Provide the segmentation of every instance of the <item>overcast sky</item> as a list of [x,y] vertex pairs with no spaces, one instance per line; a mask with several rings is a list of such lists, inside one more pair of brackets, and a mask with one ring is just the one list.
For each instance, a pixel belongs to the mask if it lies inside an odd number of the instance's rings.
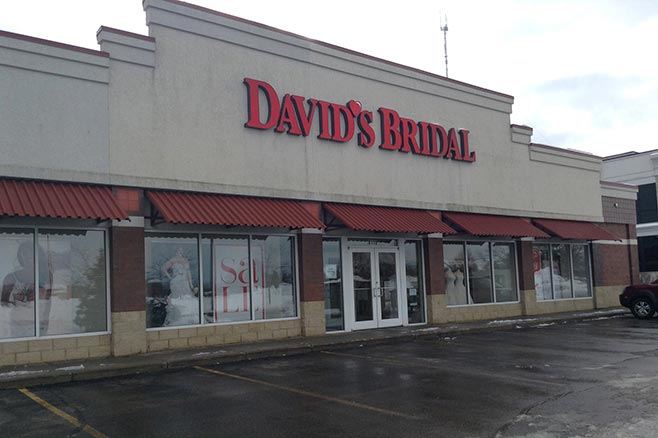
[[[443,39],[439,22],[440,12],[447,15],[449,72],[451,78],[515,96],[511,123],[528,125],[534,128],[533,142],[585,151],[604,156],[632,150],[641,151],[658,148],[654,133],[658,127],[658,0],[436,0],[406,0],[400,3],[377,0],[334,0],[330,2],[290,0],[190,0],[200,5],[361,52],[439,74],[445,74]],[[147,35],[141,0],[3,0],[0,16],[0,29],[97,49],[95,34],[99,26],[105,25]]]

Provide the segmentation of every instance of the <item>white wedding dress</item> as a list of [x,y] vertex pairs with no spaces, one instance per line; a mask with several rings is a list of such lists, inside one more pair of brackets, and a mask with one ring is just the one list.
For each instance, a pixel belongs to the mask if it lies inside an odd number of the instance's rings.
[[192,325],[199,324],[199,302],[190,286],[190,272],[189,263],[173,263],[171,267],[172,276],[169,285],[170,289],[169,304],[167,307],[167,316],[165,325],[170,326]]

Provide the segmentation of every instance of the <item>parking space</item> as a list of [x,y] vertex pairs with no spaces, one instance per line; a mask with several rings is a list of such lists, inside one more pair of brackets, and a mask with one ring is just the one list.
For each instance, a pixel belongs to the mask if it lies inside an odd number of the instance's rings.
[[516,328],[336,350],[291,357],[185,369],[179,371],[32,388],[25,391],[10,390],[0,391],[0,428],[2,436],[25,437],[93,436],[98,437],[261,437],[336,437],[340,436],[383,437],[448,436],[452,437],[581,436],[650,436],[641,432],[658,428],[656,417],[658,378],[658,320],[642,321],[624,317],[573,323],[559,323],[528,328]]

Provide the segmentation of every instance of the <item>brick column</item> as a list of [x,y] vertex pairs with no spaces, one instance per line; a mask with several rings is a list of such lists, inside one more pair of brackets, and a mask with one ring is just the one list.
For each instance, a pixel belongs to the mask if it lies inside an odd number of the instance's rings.
[[596,308],[607,308],[620,306],[618,297],[625,286],[638,281],[639,273],[637,269],[637,245],[630,245],[629,239],[634,239],[635,225],[611,223],[598,224],[623,241],[596,241],[592,243],[592,268],[593,272],[594,300]]
[[533,253],[532,247],[533,243],[533,239],[523,239],[518,241],[516,246],[517,250],[517,258],[520,300],[522,307],[522,311],[523,315],[531,315],[537,313],[537,301],[534,280]]
[[443,253],[443,242],[442,235],[438,234],[426,236],[423,240],[425,259],[424,263],[425,273],[425,282],[427,289],[427,310],[428,324],[446,322],[446,315],[441,311],[446,309],[445,290],[445,281]]
[[[637,228],[635,224],[627,224],[627,238],[629,239],[629,243],[627,247],[629,254],[629,268],[631,272],[631,284],[637,284],[641,282],[640,276],[639,261],[639,257],[637,241]],[[635,244],[631,244],[630,241],[635,241]]]
[[324,335],[326,331],[325,318],[324,289],[324,280],[322,246],[322,233],[318,230],[309,230],[303,229],[298,237],[299,251],[300,305],[301,309],[302,335],[309,336]]
[[111,280],[111,308],[112,334],[111,347],[113,356],[123,356],[146,352],[147,348],[145,302],[146,298],[145,275],[144,228],[143,217],[131,217],[130,223],[114,222],[111,231],[111,260],[110,270]]

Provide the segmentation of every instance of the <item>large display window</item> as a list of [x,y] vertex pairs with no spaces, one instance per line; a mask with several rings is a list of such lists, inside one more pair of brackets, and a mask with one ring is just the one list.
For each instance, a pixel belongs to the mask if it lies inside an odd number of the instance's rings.
[[107,331],[107,266],[105,236],[104,230],[88,230],[42,229],[0,229],[0,275],[3,279],[0,303],[0,339],[53,336],[103,332]]
[[592,297],[590,249],[588,244],[562,243],[533,244],[533,264],[537,301],[580,298]]
[[448,306],[475,304],[484,304],[514,302],[518,301],[517,272],[515,246],[513,242],[469,241],[444,241],[444,265],[446,300]]
[[211,235],[160,233],[149,233],[146,238],[147,324],[150,328],[291,318],[297,316],[296,274],[294,253],[295,243],[293,236],[279,235],[258,236],[242,235]]

